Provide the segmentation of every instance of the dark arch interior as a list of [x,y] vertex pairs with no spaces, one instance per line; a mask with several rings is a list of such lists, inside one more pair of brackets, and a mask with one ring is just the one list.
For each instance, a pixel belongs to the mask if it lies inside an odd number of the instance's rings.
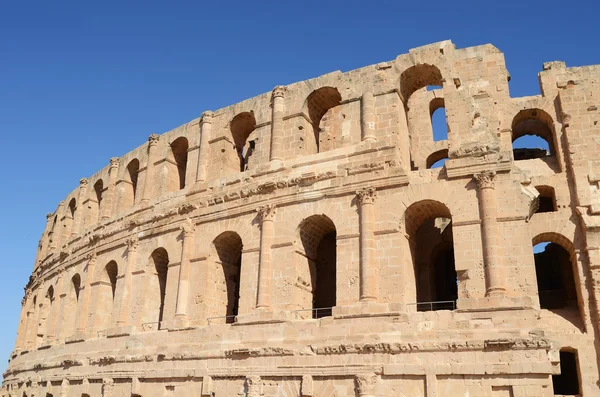
[[334,223],[329,218],[324,215],[314,215],[304,220],[301,225],[300,230],[300,237],[309,263],[313,298],[312,300],[313,318],[318,318],[326,316],[331,316],[331,308],[335,306],[337,298],[336,289],[337,233]]
[[81,279],[79,274],[75,274],[72,278],[72,284],[76,299],[78,300],[79,299],[79,295],[81,283]]
[[317,147],[317,152],[319,152],[321,148],[321,135],[320,137],[321,130],[320,126],[321,120],[328,110],[336,106],[340,105],[342,98],[337,88],[329,87],[322,87],[312,92],[307,98],[307,106],[308,114],[313,130]]
[[232,324],[235,320],[234,316],[238,316],[239,304],[240,276],[242,257],[242,250],[243,246],[241,238],[236,232],[224,232],[217,237],[213,243],[221,264],[225,281],[227,295],[225,316],[228,316],[225,321]]
[[569,396],[580,395],[579,369],[577,353],[576,351],[572,351],[560,350],[560,375],[552,375],[552,380],[554,392],[554,395],[560,395]]
[[188,152],[188,139],[184,137],[180,137],[171,143],[171,149],[177,166],[179,181],[179,189],[183,189],[185,186],[185,181],[187,164]]
[[106,273],[108,277],[109,281],[111,285],[112,293],[113,301],[115,297],[117,279],[118,273],[118,266],[116,262],[114,261],[110,261],[106,266]]
[[401,75],[400,80],[401,94],[404,104],[407,104],[411,95],[416,91],[427,86],[435,86],[436,89],[443,86],[442,76],[440,71],[436,66],[427,64],[419,64],[407,68]]
[[578,305],[571,255],[567,250],[557,243],[547,241],[534,245],[534,257],[539,298],[541,308],[551,310],[556,309],[569,308],[578,309]]
[[98,220],[100,220],[102,216],[101,211],[102,206],[101,206],[103,190],[104,189],[103,185],[103,181],[100,178],[94,185],[94,189],[96,196],[98,208]]
[[551,117],[544,111],[537,109],[521,110],[513,119],[512,126],[513,156],[515,161],[547,157],[555,155],[555,150],[553,132],[551,126],[553,122]]
[[448,159],[448,151],[447,149],[443,149],[433,153],[429,155],[426,161],[426,167],[429,169],[438,168],[443,167],[445,163]]
[[538,209],[536,213],[552,212],[557,211],[555,195],[555,191],[553,187],[549,186],[536,186],[536,190],[540,193]]
[[236,152],[240,162],[240,171],[245,171],[247,167],[249,159],[253,153],[254,147],[254,140],[246,147],[248,137],[249,137],[256,127],[256,121],[253,112],[244,112],[235,116],[230,123],[230,128],[233,139]]
[[416,288],[416,307],[418,311],[454,310],[458,296],[458,282],[455,264],[453,242],[452,220],[449,210],[441,203],[431,200],[424,200],[410,206],[406,212],[406,229],[411,239],[409,239],[415,274]]
[[160,298],[159,314],[158,319],[159,325],[158,323],[159,330],[163,319],[167,279],[169,259],[167,251],[163,248],[159,248],[154,250],[151,257],[158,279]]
[[69,208],[70,214],[72,219],[74,219],[76,210],[76,202],[75,198],[72,198],[69,203]]
[[130,183],[131,181],[133,194],[132,197],[132,205],[135,200],[136,195],[137,191],[138,176],[139,172],[139,167],[140,167],[138,159],[133,159],[127,166],[127,170],[129,178]]

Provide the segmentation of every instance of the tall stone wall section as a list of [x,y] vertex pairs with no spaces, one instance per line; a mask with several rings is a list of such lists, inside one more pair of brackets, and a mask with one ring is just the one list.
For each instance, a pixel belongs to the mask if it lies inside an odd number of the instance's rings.
[[[542,95],[511,99],[503,53],[491,45],[457,49],[449,40],[411,50],[393,60],[343,73],[337,72],[289,85],[199,117],[171,131],[149,136],[148,142],[121,157],[112,158],[106,168],[85,179],[48,216],[31,277],[26,286],[16,341],[0,396],[26,396],[217,396],[452,396],[537,397],[553,395],[553,377],[561,374],[560,352],[576,352],[581,396],[600,396],[598,334],[600,287],[600,66],[569,68],[562,62],[546,63],[539,75]],[[540,242],[555,243],[568,252],[574,288],[569,308],[557,310],[544,308],[532,247]],[[443,310],[435,310],[440,293],[434,291],[435,271],[419,265],[435,254],[438,245],[452,252],[457,294]],[[522,160],[512,141],[525,134],[539,135],[549,143],[550,154]],[[431,113],[442,107],[446,110],[447,139],[433,139]],[[315,314],[315,295],[324,288],[335,296],[334,303]],[[316,279],[326,266],[333,266],[325,288]],[[326,255],[319,254],[327,237],[335,248]],[[539,211],[551,191],[553,211]],[[435,161],[448,158],[443,168],[429,168]],[[434,219],[436,223],[426,234],[421,226]]]

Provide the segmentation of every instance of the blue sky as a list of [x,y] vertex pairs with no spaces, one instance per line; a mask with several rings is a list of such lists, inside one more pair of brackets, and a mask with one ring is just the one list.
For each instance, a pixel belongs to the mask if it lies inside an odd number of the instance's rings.
[[0,291],[5,327],[0,328],[0,370],[4,370],[14,343],[24,285],[32,268],[38,240],[45,224],[45,216],[84,178],[108,164],[110,157],[121,155],[144,143],[150,133],[163,133],[200,115],[203,110],[213,110],[271,90],[275,85],[295,82],[337,70],[344,71],[391,59],[415,47],[450,38],[459,47],[492,43],[504,52],[511,77],[511,96],[539,95],[537,75],[545,61],[564,60],[570,66],[600,64],[596,28],[600,6],[597,2],[513,1],[494,2],[310,1],[230,1],[226,2],[144,1],[4,1],[0,2],[0,135],[3,147],[1,161],[4,177],[0,197],[0,206],[4,211],[0,228],[2,283]]

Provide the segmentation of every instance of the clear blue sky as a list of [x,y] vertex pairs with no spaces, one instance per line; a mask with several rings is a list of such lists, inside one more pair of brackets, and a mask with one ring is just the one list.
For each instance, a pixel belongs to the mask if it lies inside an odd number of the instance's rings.
[[512,96],[539,94],[537,75],[545,61],[564,60],[570,66],[600,64],[597,28],[600,6],[594,1],[565,2],[551,1],[451,1],[234,1],[13,1],[5,0],[0,3],[0,136],[2,140],[2,165],[4,179],[1,185],[0,206],[3,210],[0,232],[2,278],[0,292],[5,326],[0,328],[0,370],[4,370],[15,340],[23,288],[32,269],[37,243],[45,224],[45,214],[51,211],[80,180],[107,165],[111,156],[119,156],[145,142],[149,133],[162,133],[199,116],[203,110],[213,110],[271,90],[275,85],[296,82],[336,70],[344,71],[392,59],[414,47],[450,38],[459,47],[491,43],[504,52],[512,79],[510,86]]

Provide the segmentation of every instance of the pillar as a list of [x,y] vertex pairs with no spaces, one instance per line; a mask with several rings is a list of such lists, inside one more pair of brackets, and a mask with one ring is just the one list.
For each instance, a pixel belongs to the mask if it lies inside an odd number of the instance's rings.
[[356,192],[359,209],[360,243],[360,301],[377,301],[377,280],[375,270],[375,249],[374,226],[374,203],[376,196],[376,192],[375,188],[364,188]]
[[135,265],[136,255],[139,243],[139,240],[135,234],[133,237],[127,240],[128,249],[127,252],[127,263],[123,280],[123,291],[121,300],[119,304],[119,315],[117,321],[117,326],[120,327],[126,326],[128,322],[130,313],[130,308],[133,303],[132,284],[132,275],[135,270]]
[[487,171],[473,175],[477,184],[481,222],[481,228],[486,285],[486,296],[504,296],[506,292],[504,281],[503,269],[500,264],[500,239],[497,222],[497,206],[495,186],[495,175],[497,174],[493,171]]
[[362,95],[361,102],[361,125],[362,141],[367,141],[372,142],[376,141],[375,130],[376,117],[375,110],[375,100],[374,96],[372,92],[366,92]]
[[259,397],[263,394],[262,391],[262,381],[260,377],[261,376],[250,376],[246,377],[246,389],[247,391],[246,396],[249,397]]
[[119,165],[119,158],[114,157],[110,158],[109,177],[106,194],[103,200],[104,204],[101,209],[100,219],[105,220],[109,218],[117,211],[116,207],[117,201],[116,181]]
[[281,162],[283,159],[283,119],[285,108],[284,99],[287,88],[284,86],[276,86],[272,92],[272,125],[271,134],[270,157],[270,161],[277,161]]
[[58,319],[63,310],[62,309],[66,295],[64,291],[64,269],[60,269],[56,277],[57,279],[56,284],[56,288],[54,293],[55,297],[55,302],[52,306],[47,321],[47,329],[46,336],[47,340],[51,341],[57,338],[57,333]]
[[378,375],[374,374],[357,375],[355,378],[355,386],[358,397],[374,397],[376,394],[376,388],[378,380]]
[[68,397],[69,395],[69,393],[70,383],[68,379],[63,379],[61,383],[60,396],[61,397]]
[[[76,325],[77,332],[84,333],[86,330],[88,324],[89,308],[90,301],[91,295],[91,285],[94,275],[94,270],[97,258],[95,252],[92,252],[88,257],[88,263],[84,270],[85,274],[85,278],[81,303],[79,314],[77,318],[77,327]],[[80,293],[81,295],[81,288]]]
[[154,172],[156,157],[156,148],[161,137],[157,134],[151,134],[148,139],[148,155],[146,168],[145,175],[145,180],[142,195],[141,203],[145,204],[149,204],[148,203],[153,194],[154,190],[153,186],[155,182]]
[[[52,226],[54,217],[54,213],[49,213],[45,216],[47,220],[46,225],[41,241],[41,250],[39,251],[38,258],[41,262],[46,256],[48,252],[51,243],[50,241],[53,233]],[[39,261],[36,261],[36,265],[37,263]]]
[[72,221],[70,236],[72,237],[76,235],[80,232],[81,226],[81,220],[85,218],[83,202],[87,194],[88,180],[87,178],[80,179],[80,183],[77,200],[75,213],[74,218]]
[[114,380],[111,378],[104,378],[102,382],[102,397],[113,397]]
[[276,207],[272,204],[262,206],[257,209],[259,216],[261,227],[259,261],[258,288],[257,289],[257,308],[270,309],[270,281],[272,277],[271,260],[271,247],[273,242],[274,226],[274,218],[276,214]]
[[207,177],[207,172],[209,152],[209,141],[211,137],[211,132],[214,115],[212,111],[207,111],[202,114],[199,125],[200,127],[200,140],[197,169],[196,178],[196,182],[202,183],[206,181]]
[[194,234],[195,232],[194,225],[189,219],[181,228],[183,235],[182,251],[179,272],[179,276],[176,309],[176,315],[182,319],[187,321],[187,310],[189,294],[189,286],[191,267],[190,261],[191,253],[194,241]]

